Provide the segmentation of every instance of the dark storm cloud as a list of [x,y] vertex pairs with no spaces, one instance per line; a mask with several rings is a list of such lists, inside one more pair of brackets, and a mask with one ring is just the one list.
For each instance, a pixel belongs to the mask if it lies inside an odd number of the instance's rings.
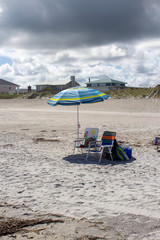
[[8,1],[4,0],[0,0],[0,6],[4,10],[0,14],[0,34],[1,32],[0,42],[3,46],[7,43],[18,47],[37,48],[58,48],[92,46],[100,45],[115,42],[127,42],[131,40],[137,40],[147,38],[155,38],[160,36],[160,1],[156,0],[91,0],[30,0],[26,1],[18,0],[12,0]]

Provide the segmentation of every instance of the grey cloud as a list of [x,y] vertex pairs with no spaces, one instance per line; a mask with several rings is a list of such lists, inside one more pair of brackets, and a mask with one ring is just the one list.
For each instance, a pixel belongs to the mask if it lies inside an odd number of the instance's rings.
[[55,63],[64,64],[62,63],[68,64],[73,63],[78,60],[74,57],[69,56],[69,54],[65,53],[64,53],[58,57],[54,62]]
[[142,64],[137,66],[137,71],[138,73],[142,73],[143,74],[148,72],[150,70]]
[[28,70],[27,75],[36,75],[49,73],[48,69],[46,69],[48,68],[43,65],[41,65],[39,66],[34,68],[33,70],[31,69]]
[[[121,45],[123,44],[119,44],[115,45],[116,46],[114,47],[118,49],[113,54],[111,50],[109,53],[107,49],[106,56],[104,55],[106,54],[100,55],[102,54],[98,54],[95,56],[89,56],[85,58],[90,62],[92,62],[96,61],[108,63],[112,62],[116,62],[116,61],[120,62],[124,60],[125,59],[129,59],[127,60],[133,59],[134,54],[135,56],[136,50],[131,44],[130,46],[125,44]],[[119,54],[119,50],[120,50],[122,54],[121,53],[119,57]]]
[[38,66],[37,67],[35,66],[32,70],[31,66],[26,67],[22,67],[24,68],[20,70],[19,67],[15,66],[14,69],[15,75],[18,76],[35,76],[41,74],[45,74],[49,73],[49,72],[46,66],[42,65]]
[[16,76],[23,76],[25,75],[16,68],[14,70]]
[[[4,10],[0,17],[0,32],[2,32],[3,36],[0,40],[3,45],[6,43],[22,47],[31,48],[54,48],[52,49],[91,46],[95,46],[115,42],[124,42],[148,38],[155,38],[160,36],[160,12],[156,9],[160,9],[159,1],[155,0],[133,0],[79,0],[81,1],[73,0],[27,0],[29,1],[13,0],[9,1],[1,0],[1,5]],[[11,41],[13,37],[17,37],[22,37],[17,41]],[[27,37],[23,38],[23,33]]]
[[150,66],[146,66],[143,64],[139,64],[136,69],[138,74],[141,74],[149,76],[156,76],[157,75],[157,71],[155,70],[157,70],[155,64],[153,69],[153,67],[149,65]]

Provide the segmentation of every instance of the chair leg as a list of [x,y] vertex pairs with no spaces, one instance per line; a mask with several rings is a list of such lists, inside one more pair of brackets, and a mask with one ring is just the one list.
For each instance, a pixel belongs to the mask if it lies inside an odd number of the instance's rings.
[[73,156],[75,152],[75,146],[73,150]]
[[100,153],[99,164],[101,162],[103,153],[103,148],[102,148]]
[[109,151],[112,162],[113,160],[112,153],[112,149],[110,148],[109,147]]
[[89,152],[88,150],[87,155],[85,160],[87,161],[89,157]]
[[[103,147],[100,153],[99,164],[101,161],[102,157],[104,148]],[[108,148],[109,153],[112,161],[113,161],[112,153],[112,149],[110,148]]]
[[76,146],[76,143],[74,143],[73,155],[74,155]]
[[91,146],[89,142],[87,155],[86,158],[86,162],[89,157],[90,150]]

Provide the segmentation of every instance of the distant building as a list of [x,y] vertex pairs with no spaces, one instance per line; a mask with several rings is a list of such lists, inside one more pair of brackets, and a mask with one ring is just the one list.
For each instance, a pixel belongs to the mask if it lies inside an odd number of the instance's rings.
[[75,76],[71,76],[70,79],[71,80],[58,80],[54,82],[51,84],[37,84],[36,87],[36,91],[41,91],[43,89],[47,88],[52,89],[56,91],[60,91],[65,89],[77,86],[81,86],[80,85],[79,83],[75,81]]
[[23,89],[25,88],[20,88],[18,92],[20,93],[18,94],[24,94],[29,92],[27,88]]
[[92,81],[91,82],[89,78],[89,82],[85,83],[87,86],[88,87],[101,91],[114,90],[112,89],[124,88],[127,83],[115,80],[109,78],[107,79],[103,79]]
[[18,93],[19,87],[20,85],[15,84],[11,82],[1,79],[0,80],[0,93],[7,93],[11,94]]
[[32,87],[30,86],[26,87],[28,88],[20,88],[19,91],[20,94],[30,93],[32,91]]

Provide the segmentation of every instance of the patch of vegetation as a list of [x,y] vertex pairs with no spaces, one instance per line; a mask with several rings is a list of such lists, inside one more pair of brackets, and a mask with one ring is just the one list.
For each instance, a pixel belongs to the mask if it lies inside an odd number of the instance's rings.
[[[160,98],[160,85],[155,86],[157,87],[151,88],[141,88],[127,87],[116,90],[111,90],[104,92],[113,98]],[[47,88],[43,89],[40,92],[32,91],[30,93],[22,94],[16,95],[18,94],[0,94],[0,99],[6,99],[23,98],[30,99],[46,97],[50,98],[56,94],[58,92],[53,89]]]
[[38,92],[34,91],[31,92],[23,95],[22,98],[30,99],[39,98],[46,97],[50,98],[57,93],[54,89],[46,88]]
[[128,87],[116,90],[112,90],[106,91],[107,94],[113,98],[160,98],[160,87],[159,85],[153,88],[138,88]]
[[0,99],[12,99],[17,98],[21,95],[13,94],[9,94],[5,93],[7,94],[0,94]]

